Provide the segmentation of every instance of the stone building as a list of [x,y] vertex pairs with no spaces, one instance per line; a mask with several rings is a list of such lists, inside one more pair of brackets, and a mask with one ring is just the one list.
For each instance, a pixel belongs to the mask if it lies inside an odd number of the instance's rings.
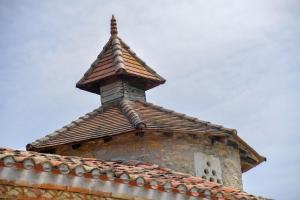
[[236,130],[228,128],[192,117],[149,103],[146,97],[146,91],[166,82],[165,80],[134,53],[130,48],[118,35],[116,20],[112,16],[111,23],[111,36],[101,52],[88,70],[75,86],[78,88],[101,96],[101,106],[58,130],[27,145],[27,151],[18,151],[5,148],[0,149],[0,189],[6,197],[13,195],[32,195],[32,198],[79,199],[249,199],[261,199],[243,192],[242,174],[266,160],[239,137]]

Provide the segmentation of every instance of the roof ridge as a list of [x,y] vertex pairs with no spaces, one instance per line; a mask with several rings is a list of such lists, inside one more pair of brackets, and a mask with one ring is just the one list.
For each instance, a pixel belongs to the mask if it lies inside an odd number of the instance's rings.
[[89,112],[84,115],[80,117],[78,117],[78,119],[73,121],[59,129],[49,134],[26,145],[26,149],[31,150],[29,149],[35,148],[33,147],[42,143],[44,143],[53,138],[66,131],[71,130],[69,129],[76,127],[74,126],[78,126],[78,124],[90,118],[95,116],[100,113],[103,112],[103,108],[101,107],[98,108],[93,110],[94,111]]
[[158,106],[154,104],[149,102],[145,102],[137,100],[139,102],[147,106],[149,106],[155,109],[177,117],[179,117],[182,119],[184,119],[193,122],[201,123],[207,125],[208,125],[219,130],[224,131],[228,133],[236,134],[238,132],[234,129],[228,128],[226,128],[221,125],[214,124],[208,121],[201,120],[196,117],[189,116],[185,114],[177,112],[173,110],[167,109],[161,106]]
[[114,36],[112,36],[112,45],[113,63],[113,67],[117,68],[116,69],[116,72],[119,74],[123,73],[127,73],[124,62],[122,50],[121,45],[121,43],[118,37]]
[[119,107],[121,111],[129,121],[132,125],[133,123],[134,128],[138,129],[142,129],[146,127],[146,125],[140,117],[139,115],[130,104],[130,100],[124,99],[122,99],[119,104]]

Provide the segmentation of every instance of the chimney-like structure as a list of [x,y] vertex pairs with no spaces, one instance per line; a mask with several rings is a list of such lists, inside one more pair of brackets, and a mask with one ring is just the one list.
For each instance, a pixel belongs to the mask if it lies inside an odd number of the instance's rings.
[[109,40],[106,44],[103,49],[84,76],[76,85],[76,87],[89,92],[100,94],[102,106],[110,105],[123,99],[146,101],[145,91],[164,83],[165,79],[160,76],[135,54],[129,47],[118,35],[117,23],[114,14],[111,19],[111,29],[110,31],[111,35]]

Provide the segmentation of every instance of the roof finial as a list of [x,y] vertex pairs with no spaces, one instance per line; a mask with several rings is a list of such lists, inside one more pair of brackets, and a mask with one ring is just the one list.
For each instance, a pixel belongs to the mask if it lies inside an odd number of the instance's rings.
[[116,19],[115,19],[114,15],[112,15],[111,22],[111,35],[113,36],[118,34],[117,25]]

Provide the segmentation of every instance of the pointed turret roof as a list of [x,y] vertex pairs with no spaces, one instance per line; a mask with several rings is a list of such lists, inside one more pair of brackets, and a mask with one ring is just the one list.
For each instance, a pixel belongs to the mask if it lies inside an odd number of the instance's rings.
[[130,48],[118,35],[117,25],[116,20],[114,16],[112,16],[111,23],[111,34],[110,38],[97,58],[92,64],[90,68],[84,75],[76,85],[76,87],[84,90],[98,94],[100,93],[99,87],[109,83],[116,80],[120,78],[125,79],[130,82],[137,87],[146,90],[150,89],[164,83],[165,79],[158,74],[133,52]]

